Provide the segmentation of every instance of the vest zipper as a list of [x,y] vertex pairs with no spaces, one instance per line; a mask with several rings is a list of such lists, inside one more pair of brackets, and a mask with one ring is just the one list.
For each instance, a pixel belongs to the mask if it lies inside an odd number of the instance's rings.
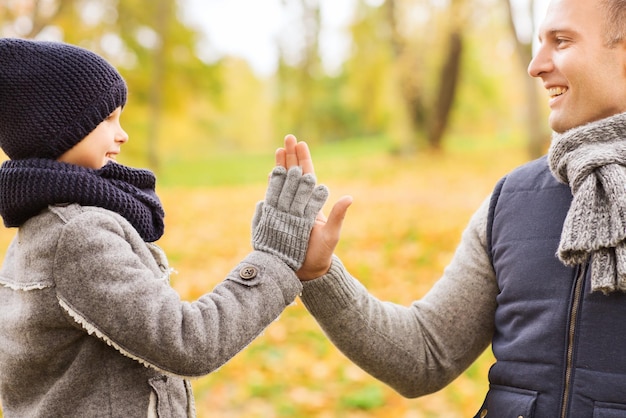
[[564,388],[560,418],[566,418],[571,388],[571,381],[573,368],[574,346],[574,342],[576,331],[576,325],[584,284],[584,280],[587,268],[579,267],[574,286],[574,291],[570,315],[569,316],[569,324],[568,337],[566,351],[566,362]]

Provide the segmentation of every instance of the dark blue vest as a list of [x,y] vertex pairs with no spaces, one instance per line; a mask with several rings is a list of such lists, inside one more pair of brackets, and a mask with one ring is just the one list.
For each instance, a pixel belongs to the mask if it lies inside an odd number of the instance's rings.
[[488,231],[492,260],[500,290],[495,318],[495,332],[492,345],[496,360],[489,373],[490,388],[483,406],[476,417],[501,418],[570,418],[574,417],[605,418],[626,418],[626,295],[591,293],[588,266],[570,268],[563,265],[556,256],[561,230],[572,197],[569,187],[556,181],[550,172],[545,157],[520,167],[504,178],[495,189],[491,204]]

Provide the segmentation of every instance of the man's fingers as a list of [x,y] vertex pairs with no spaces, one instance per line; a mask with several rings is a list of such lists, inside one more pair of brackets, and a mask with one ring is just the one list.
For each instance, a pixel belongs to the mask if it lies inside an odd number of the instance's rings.
[[275,155],[275,162],[277,166],[282,166],[288,169],[294,166],[301,166],[303,174],[314,174],[314,167],[310,151],[306,142],[298,142],[296,136],[289,134],[284,137],[284,148],[277,148]]
[[298,166],[299,164],[296,149],[297,140],[293,134],[287,134],[284,139],[284,147],[286,155],[285,161],[286,163],[286,168],[289,169],[294,166]]
[[303,174],[307,174],[309,173],[314,174],[314,170],[312,158],[307,143],[302,141],[297,143],[295,149],[298,162],[303,171]]
[[275,165],[277,166],[281,166],[286,168],[286,150],[283,148],[278,148],[275,153]]
[[326,230],[332,238],[334,240],[338,240],[339,238],[342,225],[349,207],[352,204],[353,200],[352,196],[346,195],[339,199],[332,208],[328,216],[325,227]]

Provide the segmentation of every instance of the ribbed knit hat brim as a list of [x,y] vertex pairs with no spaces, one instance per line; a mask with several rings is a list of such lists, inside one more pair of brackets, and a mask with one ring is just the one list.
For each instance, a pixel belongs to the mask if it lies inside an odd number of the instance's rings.
[[65,43],[37,41],[3,37],[0,41],[0,146],[10,159],[41,158],[56,159],[79,142],[92,131],[117,108],[125,105],[127,97],[126,83],[116,69],[100,56],[88,50]]

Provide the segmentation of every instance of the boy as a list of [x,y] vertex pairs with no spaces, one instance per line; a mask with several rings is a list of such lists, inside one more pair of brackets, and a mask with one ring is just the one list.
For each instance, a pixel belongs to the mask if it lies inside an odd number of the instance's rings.
[[[302,265],[312,225],[327,196],[327,189],[316,185],[311,167],[306,164],[290,171],[279,167],[272,172],[265,201],[258,205],[253,222],[253,250],[213,291],[190,303],[183,302],[169,284],[169,267],[164,253],[153,243],[164,233],[163,210],[155,191],[155,177],[151,172],[124,166],[114,161],[128,138],[119,121],[127,96],[126,84],[117,71],[97,54],[68,44],[0,38],[0,146],[10,159],[0,166],[0,213],[6,226],[20,228],[7,252],[0,274],[0,397],[5,417],[95,416],[110,417],[191,417],[195,415],[189,377],[202,376],[218,368],[246,346],[293,301],[302,288],[295,272]],[[308,148],[295,145],[295,138],[288,136],[289,152],[307,161]]]

